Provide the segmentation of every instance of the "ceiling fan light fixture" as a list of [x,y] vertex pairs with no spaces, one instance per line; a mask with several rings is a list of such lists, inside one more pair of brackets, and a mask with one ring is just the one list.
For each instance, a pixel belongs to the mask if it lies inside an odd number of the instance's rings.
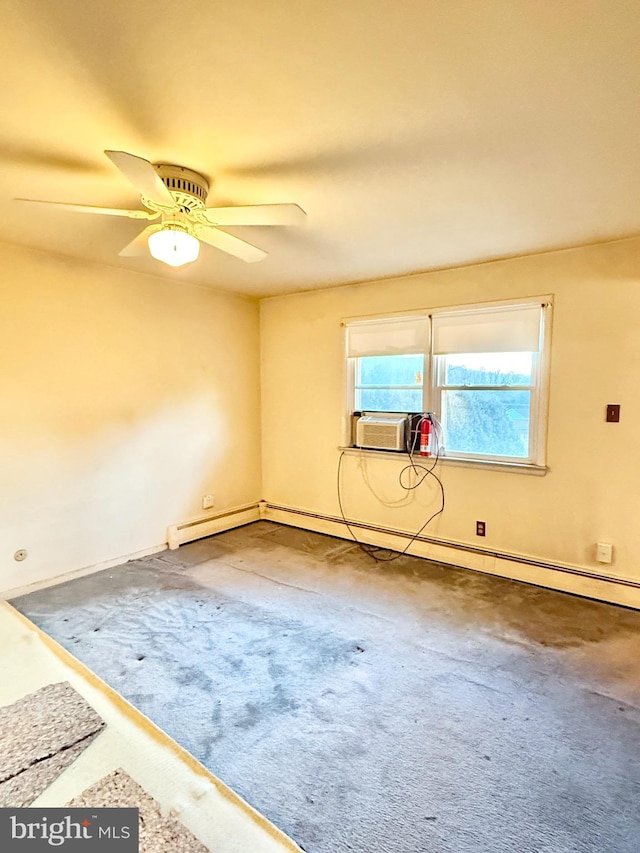
[[148,237],[148,246],[152,257],[173,267],[178,267],[196,260],[199,253],[199,241],[183,227],[173,224],[163,226],[162,230],[156,231]]
[[125,179],[139,192],[143,209],[126,209],[32,199],[17,200],[87,214],[99,214],[147,221],[152,222],[118,253],[120,257],[132,257],[145,254],[147,248],[153,258],[175,268],[193,262],[198,258],[200,241],[245,262],[252,263],[264,259],[268,253],[243,239],[220,229],[229,226],[280,226],[301,225],[307,214],[295,203],[283,203],[206,207],[209,188],[209,181],[200,174],[177,164],[153,163],[143,158],[125,151],[108,150],[104,152]]

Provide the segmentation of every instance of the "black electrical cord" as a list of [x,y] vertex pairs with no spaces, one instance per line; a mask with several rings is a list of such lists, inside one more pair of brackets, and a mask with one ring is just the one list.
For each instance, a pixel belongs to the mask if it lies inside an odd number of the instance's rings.
[[[431,521],[444,511],[445,505],[445,495],[443,483],[434,470],[440,458],[440,441],[438,435],[438,428],[433,421],[436,452],[433,463],[430,467],[415,463],[413,457],[420,428],[427,416],[423,415],[419,420],[416,427],[412,446],[408,437],[406,444],[409,463],[401,469],[398,478],[400,486],[406,491],[412,491],[422,484],[426,478],[430,476],[434,478],[438,484],[441,496],[441,507],[431,515],[411,538],[403,550],[398,552],[379,546],[369,545],[358,540],[344,513],[341,490],[341,470],[344,451],[340,453],[337,470],[337,495],[340,512],[342,519],[354,541],[362,551],[378,562],[390,562],[406,554],[408,550],[421,534]],[[418,478],[417,482],[410,486],[403,484],[403,475],[411,469]],[[381,552],[390,555],[381,557]]]

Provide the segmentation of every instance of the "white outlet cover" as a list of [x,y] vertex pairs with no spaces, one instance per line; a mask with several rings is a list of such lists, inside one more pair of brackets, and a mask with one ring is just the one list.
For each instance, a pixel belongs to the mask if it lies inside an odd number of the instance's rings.
[[207,495],[203,496],[202,503],[202,509],[208,509],[214,507],[214,496],[210,494]]
[[596,561],[603,563],[612,563],[613,548],[612,544],[602,542],[598,542],[596,548]]

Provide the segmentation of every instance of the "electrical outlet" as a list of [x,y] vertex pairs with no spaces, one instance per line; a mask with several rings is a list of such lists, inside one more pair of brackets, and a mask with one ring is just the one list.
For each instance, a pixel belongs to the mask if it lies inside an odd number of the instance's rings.
[[601,563],[606,563],[608,564],[612,562],[613,552],[613,548],[612,543],[598,542],[596,546],[596,560]]
[[620,422],[620,404],[608,404],[606,410],[606,422],[615,423]]
[[486,526],[484,521],[476,521],[476,535],[484,537],[486,534]]
[[211,493],[207,495],[203,496],[202,501],[202,509],[208,509],[214,507],[214,497]]

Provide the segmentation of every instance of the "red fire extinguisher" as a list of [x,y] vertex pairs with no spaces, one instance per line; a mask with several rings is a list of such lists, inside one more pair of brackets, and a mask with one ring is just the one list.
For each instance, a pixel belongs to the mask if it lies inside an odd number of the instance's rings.
[[421,423],[420,434],[420,455],[429,457],[431,454],[431,444],[432,424],[429,416],[425,414]]

